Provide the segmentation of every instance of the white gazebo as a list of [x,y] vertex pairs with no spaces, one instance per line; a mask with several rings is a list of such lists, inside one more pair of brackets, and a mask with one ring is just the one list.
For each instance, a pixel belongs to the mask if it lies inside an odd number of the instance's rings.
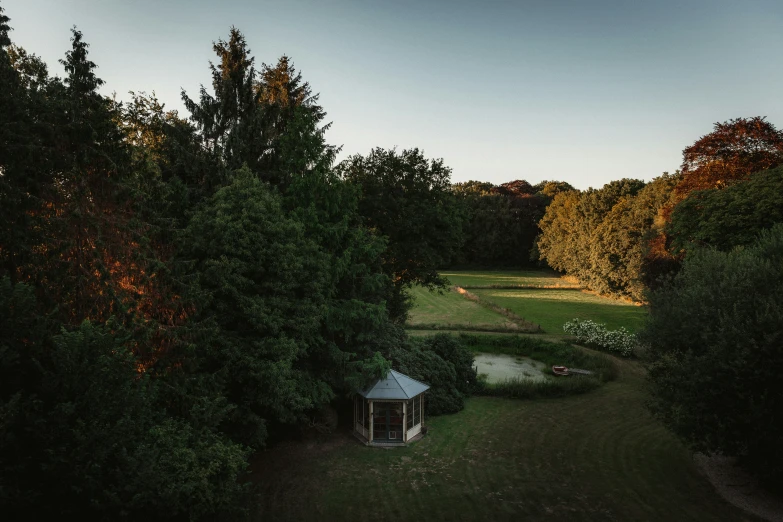
[[423,394],[429,386],[391,369],[385,379],[380,379],[363,390],[358,390],[354,398],[354,433],[362,441],[371,445],[405,444],[421,433],[423,414]]

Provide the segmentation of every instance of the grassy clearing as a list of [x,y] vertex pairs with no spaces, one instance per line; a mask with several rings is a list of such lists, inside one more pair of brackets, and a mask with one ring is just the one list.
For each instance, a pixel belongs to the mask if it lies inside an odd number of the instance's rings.
[[463,413],[427,419],[429,436],[406,448],[387,450],[363,447],[344,431],[317,442],[290,443],[260,456],[253,468],[265,470],[257,487],[262,498],[256,515],[258,520],[343,520],[404,521],[428,520],[627,521],[733,521],[752,520],[721,499],[695,468],[689,451],[645,412],[641,368],[634,362],[618,360],[619,378],[587,394],[555,399],[523,401],[490,397],[469,398]]
[[513,290],[491,289],[471,290],[483,300],[489,301],[508,309],[530,321],[539,324],[546,333],[563,334],[562,325],[574,318],[587,319],[606,324],[611,331],[622,326],[632,332],[638,331],[642,326],[647,313],[645,308],[625,302],[608,299],[584,292],[579,292],[572,290],[545,290],[527,289]]
[[515,324],[505,317],[466,299],[451,289],[446,290],[442,293],[435,292],[419,287],[414,287],[411,291],[414,298],[414,307],[411,311],[408,325],[415,328],[429,326],[438,329],[469,329],[484,328],[492,330],[499,329],[518,330]]
[[[477,331],[453,329],[449,330],[439,329],[408,329],[407,334],[415,337],[435,335],[441,333],[447,333],[455,335],[463,334],[481,336],[518,336],[519,332],[505,332],[483,331]],[[525,337],[536,338],[540,338],[552,342],[562,340],[573,339],[566,334],[530,334],[524,333]]]
[[450,271],[440,273],[450,280],[452,284],[466,288],[522,288],[526,287],[533,288],[579,288],[578,284],[567,281],[556,272],[549,270],[510,270],[506,271]]

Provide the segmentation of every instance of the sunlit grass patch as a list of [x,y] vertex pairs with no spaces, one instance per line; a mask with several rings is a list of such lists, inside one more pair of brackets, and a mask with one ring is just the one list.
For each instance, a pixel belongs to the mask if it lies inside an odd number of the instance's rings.
[[574,318],[585,319],[606,324],[609,329],[624,327],[632,332],[638,331],[643,324],[647,313],[646,308],[622,301],[601,297],[590,293],[561,289],[527,289],[513,290],[491,289],[477,289],[471,291],[482,299],[493,302],[502,307],[508,309],[530,321],[539,324],[546,333],[563,334],[563,325]]
[[456,329],[464,328],[503,329],[515,330],[514,324],[505,317],[466,299],[451,289],[447,289],[441,292],[432,292],[422,287],[415,287],[411,290],[414,300],[414,306],[410,313],[408,325],[414,327],[434,326],[434,329],[445,327],[450,327]]
[[579,288],[578,284],[572,281],[564,279],[561,275],[556,272],[549,270],[489,270],[487,271],[450,271],[440,272],[443,276],[447,277],[452,284],[466,288],[575,288]]

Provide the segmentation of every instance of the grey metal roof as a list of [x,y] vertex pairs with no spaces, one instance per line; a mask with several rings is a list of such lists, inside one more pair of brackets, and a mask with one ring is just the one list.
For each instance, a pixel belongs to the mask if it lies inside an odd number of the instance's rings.
[[380,379],[363,390],[357,390],[358,394],[368,399],[389,399],[393,400],[397,399],[401,400],[410,399],[420,394],[429,389],[429,386],[394,370],[390,370],[385,379]]

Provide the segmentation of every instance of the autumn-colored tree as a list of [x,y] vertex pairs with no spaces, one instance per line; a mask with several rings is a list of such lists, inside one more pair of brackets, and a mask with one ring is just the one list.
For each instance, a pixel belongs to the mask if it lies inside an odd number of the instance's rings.
[[682,198],[692,191],[720,187],[733,181],[746,179],[753,173],[773,168],[783,162],[783,131],[779,131],[763,117],[737,118],[721,123],[715,123],[713,132],[702,137],[692,145],[683,150],[682,177],[676,188],[676,193]]
[[513,181],[504,183],[498,186],[495,190],[499,193],[517,197],[532,196],[536,191],[534,187],[531,184],[524,180],[515,180]]
[[[683,160],[679,175],[680,180],[675,187],[673,196],[661,211],[664,222],[669,223],[676,206],[697,190],[722,189],[734,183],[749,179],[753,173],[773,168],[783,163],[783,131],[779,131],[762,116],[749,118],[738,118],[714,124],[714,130],[683,150]],[[654,287],[668,275],[678,271],[684,252],[681,244],[673,248],[672,239],[663,227],[659,227],[656,234],[648,238],[647,253],[642,272],[647,287]]]
[[538,193],[551,199],[555,197],[558,193],[575,190],[573,186],[566,182],[560,181],[552,181],[544,180],[533,186],[537,194]]

